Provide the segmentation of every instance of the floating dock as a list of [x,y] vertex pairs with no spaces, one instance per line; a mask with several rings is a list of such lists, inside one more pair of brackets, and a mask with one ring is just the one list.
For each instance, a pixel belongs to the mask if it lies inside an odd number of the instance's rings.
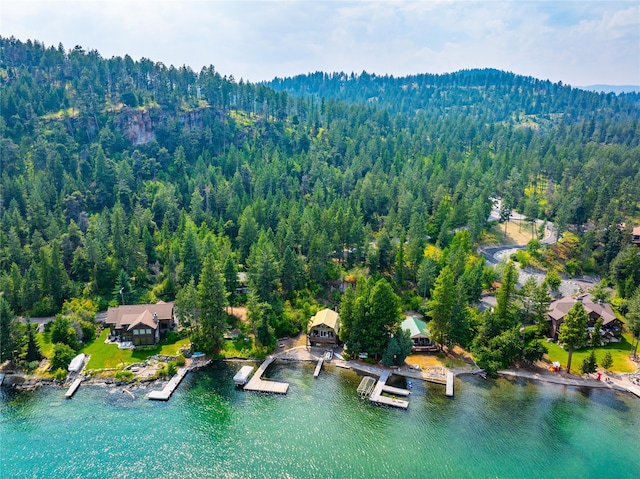
[[234,377],[234,383],[238,386],[244,386],[248,381],[252,372],[253,372],[254,368],[253,366],[243,366]]
[[447,397],[453,397],[454,393],[454,375],[453,373],[449,371],[446,376],[446,391],[445,393]]
[[314,373],[314,378],[316,378],[319,376],[324,360],[324,358],[320,358],[322,359],[319,359],[316,367]]
[[286,394],[288,390],[289,384],[280,382],[264,380],[263,381],[262,376],[268,367],[275,359],[275,357],[271,357],[266,359],[253,376],[244,387],[244,390],[250,391],[254,391],[271,393]]
[[[369,400],[374,403],[395,407],[403,409],[407,409],[409,405],[409,402],[405,400],[395,398],[396,395],[401,396],[407,396],[411,394],[409,390],[387,386],[386,382],[391,374],[391,371],[385,370],[381,375],[377,383],[369,395]],[[382,396],[383,391],[385,393],[391,394],[395,397]]]
[[185,367],[182,368],[179,368],[177,374],[172,377],[171,379],[163,389],[159,391],[152,391],[147,395],[148,399],[153,400],[161,400],[165,401],[169,399],[174,391],[178,386],[189,370]]
[[79,387],[83,379],[82,377],[77,377],[74,381],[68,390],[65,394],[65,397],[68,399],[72,398],[72,397],[75,393]]

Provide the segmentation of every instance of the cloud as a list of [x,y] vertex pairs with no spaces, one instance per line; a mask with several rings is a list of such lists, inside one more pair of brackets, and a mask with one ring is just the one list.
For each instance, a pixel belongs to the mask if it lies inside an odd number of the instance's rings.
[[56,45],[61,41],[68,49],[78,44],[88,49],[97,49],[105,57],[128,54],[135,58],[145,57],[168,64],[186,64],[197,70],[212,63],[221,73],[256,81],[319,70],[388,73],[396,75],[426,72],[438,73],[476,67],[493,67],[572,84],[608,83],[619,84],[640,84],[640,11],[637,2],[503,1],[316,1],[112,0],[108,1],[36,0],[2,0],[2,35],[36,39]]

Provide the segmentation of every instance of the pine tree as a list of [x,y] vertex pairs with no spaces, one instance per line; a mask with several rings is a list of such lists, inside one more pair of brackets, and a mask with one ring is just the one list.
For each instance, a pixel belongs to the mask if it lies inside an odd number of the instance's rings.
[[5,362],[3,361],[14,359],[14,346],[12,340],[11,329],[11,324],[14,319],[14,314],[10,307],[10,306],[3,296],[0,296],[0,362]]
[[576,347],[580,347],[585,344],[586,338],[586,333],[588,321],[588,316],[582,302],[576,302],[566,314],[563,322],[560,326],[559,341],[564,343],[568,348],[567,372],[570,372],[571,361],[573,352]]
[[197,303],[200,321],[202,347],[205,351],[217,353],[221,345],[224,331],[227,327],[226,316],[227,297],[224,285],[224,278],[218,266],[212,253],[210,253],[205,258],[200,280],[197,289],[198,303]]
[[28,318],[26,323],[27,333],[27,345],[25,358],[27,362],[38,361],[44,357],[37,343],[35,335],[35,325],[31,324],[30,320]]
[[444,346],[449,344],[449,338],[452,326],[451,321],[454,312],[454,308],[456,300],[456,289],[453,275],[449,267],[445,266],[440,273],[436,280],[429,303],[429,308],[431,319],[429,325],[432,333],[441,350]]

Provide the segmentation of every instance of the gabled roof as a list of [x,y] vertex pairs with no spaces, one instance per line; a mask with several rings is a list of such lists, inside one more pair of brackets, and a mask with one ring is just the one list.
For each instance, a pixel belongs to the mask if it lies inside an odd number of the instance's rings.
[[431,336],[427,324],[423,321],[417,318],[413,317],[407,317],[401,324],[401,330],[410,330],[410,335],[412,339],[421,337],[428,338]]
[[129,331],[133,329],[139,325],[143,325],[152,329],[157,329],[158,325],[154,318],[153,314],[149,310],[145,310],[134,320],[132,321],[130,325],[127,329]]
[[640,236],[640,226],[635,226],[632,231],[632,235],[636,236]]
[[580,300],[588,314],[594,313],[603,319],[603,325],[606,325],[617,319],[611,307],[608,303],[602,303],[594,302],[592,295],[584,295],[579,299],[571,297],[564,297],[550,303],[548,315],[553,319],[558,320],[562,320],[567,313],[576,302]]
[[[128,328],[139,320],[138,319],[145,311],[148,312],[152,319],[155,312],[158,320],[173,320],[173,303],[168,303],[160,302],[156,304],[126,305],[108,309],[106,323],[114,325],[115,329]],[[154,322],[153,328],[156,327]]]
[[330,309],[326,308],[318,312],[315,316],[311,318],[311,322],[309,326],[310,329],[317,326],[324,325],[332,329],[337,333],[340,326],[339,317],[338,313]]

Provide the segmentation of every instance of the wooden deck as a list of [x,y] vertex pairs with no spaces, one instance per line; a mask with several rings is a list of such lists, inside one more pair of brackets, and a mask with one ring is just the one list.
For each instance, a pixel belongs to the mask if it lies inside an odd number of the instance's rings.
[[410,391],[398,388],[387,386],[386,382],[391,374],[391,371],[385,370],[381,375],[376,385],[370,395],[369,400],[374,403],[400,408],[407,409],[409,405],[408,401],[400,399],[394,397],[390,398],[381,394],[385,392],[395,395],[409,396]]
[[263,380],[262,376],[266,370],[274,361],[276,357],[268,357],[262,364],[250,380],[244,387],[244,390],[249,391],[254,391],[270,393],[286,394],[288,390],[289,384],[273,381]]
[[189,370],[185,367],[179,368],[177,374],[172,377],[171,379],[163,389],[159,391],[152,391],[147,395],[148,399],[153,400],[161,400],[165,401],[169,399],[182,380],[185,376],[188,371]]
[[70,387],[65,394],[65,397],[68,399],[72,398],[72,397],[75,393],[79,387],[83,379],[82,377],[77,377],[71,385]]
[[324,360],[322,357],[321,359],[319,359],[316,367],[314,373],[314,378],[316,378],[319,376]]

